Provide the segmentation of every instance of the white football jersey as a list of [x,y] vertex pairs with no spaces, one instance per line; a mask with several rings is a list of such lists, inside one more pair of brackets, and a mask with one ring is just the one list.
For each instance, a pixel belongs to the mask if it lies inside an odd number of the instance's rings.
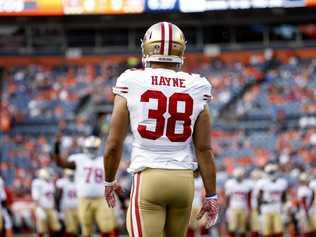
[[247,182],[250,189],[250,195],[251,193],[250,200],[251,208],[253,209],[257,207],[257,195],[258,193],[256,191],[256,185],[258,181],[258,180],[253,179],[249,178],[245,180],[247,181],[245,182]]
[[89,155],[83,153],[73,154],[73,155],[69,156],[68,160],[75,162],[76,166],[75,175],[75,181],[77,188],[77,195],[80,199],[80,197],[92,197],[90,198],[99,197],[103,197],[104,188],[103,183],[104,179],[103,162],[103,157],[99,156],[93,159],[89,157]]
[[32,199],[35,201],[37,201],[38,205],[43,208],[54,208],[55,206],[55,197],[54,199],[55,188],[54,184],[51,182],[46,181],[41,179],[34,179],[32,183],[32,192],[31,190],[32,195]]
[[5,190],[5,185],[3,180],[0,176],[0,210],[1,208],[1,202],[5,201],[7,198]]
[[260,181],[258,184],[263,192],[263,202],[264,202],[261,207],[262,214],[263,213],[267,213],[276,212],[281,213],[282,209],[282,197],[283,193],[287,190],[287,183],[285,179],[279,178],[274,182],[269,179],[265,179]]
[[[302,185],[298,187],[297,192],[297,196],[299,200],[301,200],[306,199],[306,203],[308,207],[311,205],[312,205],[313,199],[313,191],[307,186]],[[301,207],[303,207],[302,205]]]
[[314,204],[316,207],[316,179],[314,179],[310,181],[309,186],[314,193],[315,197],[314,200]]
[[126,98],[129,112],[131,128],[134,136],[134,140],[132,154],[132,161],[128,170],[133,173],[147,168],[178,169],[196,169],[197,165],[194,161],[194,155],[192,147],[192,138],[193,130],[197,117],[211,98],[211,86],[207,79],[197,74],[189,74],[184,72],[165,69],[157,69],[147,68],[143,70],[126,70],[117,80],[116,86],[112,89],[114,93]]
[[61,209],[62,210],[69,208],[76,208],[78,204],[77,191],[77,187],[75,182],[71,182],[68,178],[62,178],[58,180],[57,179],[56,186],[62,190],[62,195],[60,203]]
[[234,208],[243,209],[247,209],[249,206],[249,201],[250,196],[251,188],[248,181],[246,180],[239,182],[235,179],[230,179],[226,182],[225,187],[225,194],[230,197],[229,202],[229,208],[231,208],[236,209]]
[[309,186],[316,194],[316,179],[314,179],[310,181]]

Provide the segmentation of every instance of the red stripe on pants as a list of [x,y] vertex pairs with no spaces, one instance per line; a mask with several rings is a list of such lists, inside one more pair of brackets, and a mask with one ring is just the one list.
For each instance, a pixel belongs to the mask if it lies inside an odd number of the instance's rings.
[[[134,237],[133,220],[132,222],[133,218],[133,203],[131,203],[130,208],[130,217],[131,233],[132,237]],[[133,179],[132,189],[131,198],[132,201],[133,199],[135,187],[135,183]]]
[[137,173],[136,176],[136,182],[137,182],[135,198],[135,206],[136,218],[138,233],[139,237],[142,237],[142,234],[141,223],[139,209],[138,202],[140,186],[140,173]]

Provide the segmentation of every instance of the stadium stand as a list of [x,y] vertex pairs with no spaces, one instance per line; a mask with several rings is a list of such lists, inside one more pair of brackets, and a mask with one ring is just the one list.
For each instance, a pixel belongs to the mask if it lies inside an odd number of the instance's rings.
[[[200,73],[205,76],[211,81],[214,91],[214,99],[210,105],[214,118],[214,126],[213,143],[219,164],[223,163],[227,171],[231,172],[235,165],[244,165],[250,170],[257,166],[261,167],[271,160],[291,164],[290,169],[297,166],[309,166],[314,157],[313,149],[315,145],[315,128],[310,128],[315,122],[304,124],[300,123],[304,117],[308,117],[316,114],[315,99],[316,73],[314,60],[306,58],[288,57],[289,64],[283,59],[275,57],[273,63],[267,59],[259,59],[249,58],[249,62],[245,62],[215,58],[206,59],[201,56],[204,62],[189,70],[195,73]],[[128,67],[127,60],[125,59],[115,64],[110,64],[106,61],[99,63],[72,63],[60,65],[48,65],[37,63],[30,65],[13,65],[5,67],[3,74],[2,109],[3,119],[10,121],[2,122],[1,163],[0,170],[7,184],[13,185],[16,192],[28,193],[35,170],[50,163],[49,156],[51,142],[58,126],[63,127],[67,134],[75,135],[66,142],[69,146],[69,152],[78,149],[77,144],[82,136],[94,130],[91,121],[96,121],[96,117],[89,111],[89,107],[106,106],[113,102],[113,96],[111,90],[117,76]],[[234,121],[229,121],[229,113],[238,114],[238,119]],[[193,56],[188,58],[188,62],[195,60]],[[229,105],[229,109],[224,112],[220,112]],[[105,119],[105,124],[109,121]]]

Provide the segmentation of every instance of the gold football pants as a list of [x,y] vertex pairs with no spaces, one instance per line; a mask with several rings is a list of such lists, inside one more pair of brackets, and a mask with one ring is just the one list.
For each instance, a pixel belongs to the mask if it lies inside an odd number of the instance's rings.
[[78,234],[80,229],[80,227],[78,215],[78,209],[76,208],[66,208],[64,211],[64,219],[66,232],[72,234]]
[[127,216],[127,225],[128,231],[131,237],[185,237],[189,222],[194,192],[193,170],[178,170],[156,169],[146,169],[144,171],[134,174],[130,203]]
[[103,197],[97,198],[79,198],[79,218],[82,230],[82,234],[84,237],[88,236],[92,236],[93,227],[95,222],[102,233],[112,232],[117,226],[116,218],[115,216],[114,209],[110,208],[107,206]]
[[262,214],[262,224],[261,222],[262,230],[262,235],[264,236],[268,236],[272,235],[279,234],[283,233],[283,225],[282,220],[281,213],[273,212],[271,213],[266,213]]
[[37,216],[36,217],[36,222],[37,232],[42,234],[47,233],[49,232],[47,231],[53,231],[55,232],[60,230],[61,226],[59,222],[57,212],[53,209],[49,208],[45,208],[42,210],[44,210],[46,217],[47,218],[41,218]]

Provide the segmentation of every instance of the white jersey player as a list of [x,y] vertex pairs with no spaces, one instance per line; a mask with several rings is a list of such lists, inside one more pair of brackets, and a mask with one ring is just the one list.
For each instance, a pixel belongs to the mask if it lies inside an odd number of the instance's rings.
[[311,180],[309,184],[309,186],[313,192],[314,196],[314,207],[313,207],[315,210],[315,214],[316,212],[316,178],[315,178],[311,179]]
[[76,236],[79,232],[80,228],[79,224],[78,211],[78,204],[77,189],[76,184],[74,180],[74,172],[67,168],[64,172],[64,177],[56,181],[57,193],[57,197],[59,201],[59,208],[63,215],[67,236]]
[[104,156],[105,180],[105,197],[109,206],[114,207],[113,191],[118,187],[115,181],[115,176],[121,157],[123,141],[130,125],[134,138],[130,167],[127,170],[133,174],[133,185],[127,223],[130,236],[147,236],[154,237],[163,235],[170,236],[184,236],[189,222],[191,205],[193,197],[193,172],[197,167],[195,156],[199,166],[199,170],[205,186],[206,197],[203,197],[202,210],[198,216],[200,219],[204,214],[208,215],[206,227],[213,226],[217,218],[217,201],[215,175],[215,166],[210,145],[210,135],[211,131],[210,118],[207,103],[211,98],[211,86],[207,79],[197,74],[186,73],[180,70],[186,43],[182,32],[176,25],[166,22],[162,22],[152,25],[145,34],[142,44],[143,54],[144,70],[127,70],[119,77],[113,90],[115,98],[110,131]]
[[258,210],[258,196],[261,189],[260,184],[264,178],[264,173],[262,170],[256,169],[251,172],[249,181],[249,185],[251,188],[251,218],[250,224],[251,232],[251,236],[258,236],[259,234],[260,226]]
[[77,194],[79,198],[90,198],[103,197],[103,192],[102,187],[100,191],[100,189],[103,185],[103,176],[104,178],[102,167],[102,157],[100,156],[93,158],[89,157],[89,155],[82,153],[76,154],[69,156],[68,161],[76,163],[75,177],[75,181],[77,188]]
[[260,190],[258,196],[258,209],[261,216],[262,223],[261,224],[261,231],[263,236],[278,235],[282,234],[284,230],[283,221],[283,208],[286,201],[287,182],[283,178],[279,178],[277,174],[278,166],[273,164],[268,164],[265,169],[268,176],[268,178],[261,180],[257,184]]
[[3,231],[4,223],[3,224],[3,219],[4,211],[2,206],[2,202],[5,202],[7,198],[5,190],[4,182],[2,178],[0,176],[0,232]]
[[246,234],[247,221],[249,221],[248,217],[250,214],[250,200],[251,186],[249,185],[249,181],[245,179],[245,171],[241,168],[236,168],[233,173],[233,178],[226,181],[225,188],[225,193],[228,205],[227,214],[228,227],[229,231],[233,236],[238,234],[242,236]]
[[35,213],[37,228],[38,236],[42,236],[50,231],[54,232],[58,232],[61,227],[59,222],[57,213],[55,209],[55,196],[54,198],[55,188],[54,184],[51,180],[49,171],[46,169],[41,169],[38,173],[38,178],[33,180],[32,185],[32,198],[36,206]]
[[95,221],[102,235],[107,236],[110,234],[113,236],[117,236],[117,223],[114,211],[104,205],[104,198],[103,185],[104,175],[102,167],[103,165],[103,158],[96,154],[101,143],[100,139],[94,136],[90,136],[84,140],[84,152],[71,155],[66,159],[62,158],[60,154],[60,136],[56,139],[53,157],[59,166],[70,169],[75,170],[75,175],[76,195],[78,196],[79,206],[78,212],[83,236],[85,237],[92,236],[93,228]]
[[60,201],[60,209],[62,210],[70,208],[77,208],[78,204],[77,187],[73,175],[74,175],[72,170],[66,169],[64,172],[64,177],[56,181],[56,187],[62,191],[62,193]]
[[307,236],[315,236],[316,234],[316,220],[312,209],[314,196],[312,189],[308,186],[309,178],[307,174],[306,173],[302,173],[299,178],[300,182],[300,184],[297,190],[297,196],[299,203],[299,207],[298,220],[301,233]]

